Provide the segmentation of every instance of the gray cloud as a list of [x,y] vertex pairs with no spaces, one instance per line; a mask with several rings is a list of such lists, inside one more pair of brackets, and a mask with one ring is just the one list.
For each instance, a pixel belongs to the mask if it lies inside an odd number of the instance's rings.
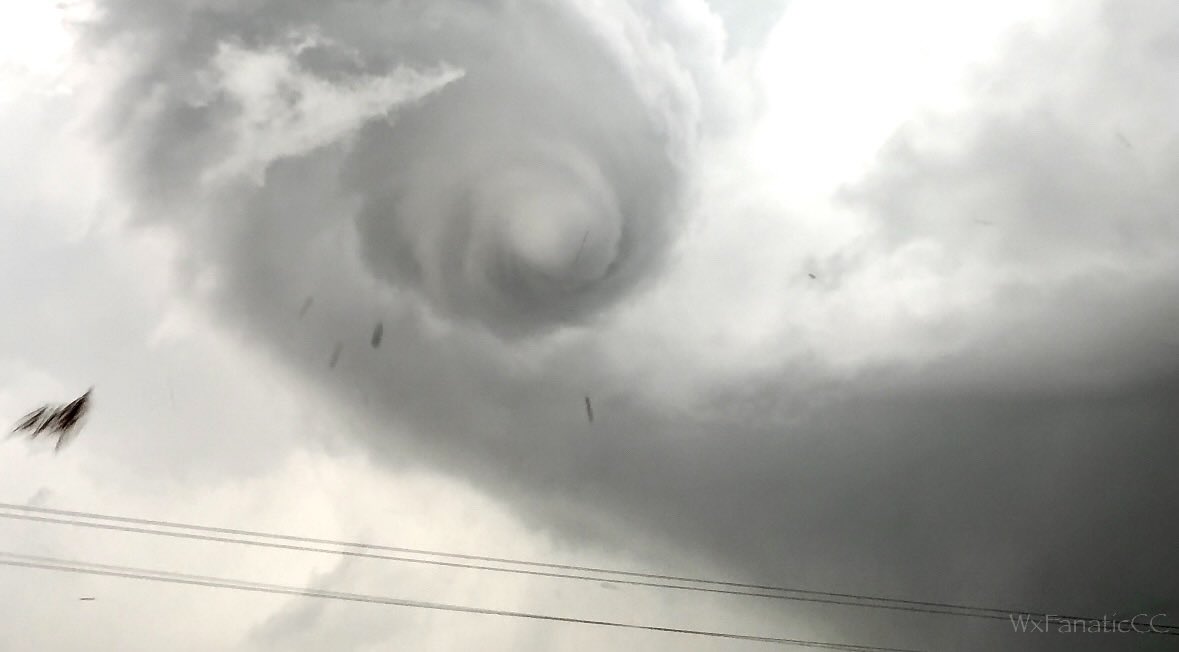
[[[660,259],[680,214],[698,135],[719,94],[702,95],[719,75],[719,58],[694,69],[668,55],[683,41],[707,55],[722,40],[717,25],[678,24],[676,11],[658,9],[654,25],[624,3],[601,15],[576,6],[454,2],[272,7],[265,3],[235,10],[208,3],[186,3],[166,10],[113,2],[95,34],[113,39],[129,30],[153,52],[129,79],[114,106],[116,133],[125,143],[138,194],[167,202],[157,210],[171,210],[191,198],[195,179],[208,180],[210,169],[248,153],[260,166],[336,142],[325,123],[345,121],[339,116],[317,116],[315,89],[325,87],[387,102],[351,120],[355,133],[341,163],[339,193],[361,204],[354,223],[365,273],[380,283],[416,294],[441,315],[473,321],[499,334],[522,333],[575,321],[618,301]],[[263,121],[292,123],[283,136],[306,139],[304,151],[258,152],[258,141],[269,141]],[[403,86],[401,98],[362,88],[391,73]],[[284,229],[317,228],[323,216],[285,215]],[[274,62],[247,60],[286,55],[290,74],[274,73]],[[389,121],[364,119],[396,107]],[[256,195],[276,193],[272,177]],[[428,101],[409,107],[406,102],[432,92]]]
[[[982,298],[956,302],[931,296],[937,314],[910,317],[916,344],[945,340],[944,351],[915,361],[896,356],[840,372],[818,352],[775,360],[766,371],[734,382],[685,377],[695,403],[649,381],[684,361],[647,345],[679,323],[651,323],[654,338],[637,337],[617,324],[644,311],[691,209],[700,157],[742,109],[727,100],[719,22],[698,19],[700,3],[608,3],[593,14],[575,3],[152,3],[110,1],[95,35],[149,45],[113,99],[112,134],[136,199],[190,244],[194,289],[205,287],[224,319],[347,404],[393,425],[366,440],[380,460],[417,460],[471,480],[512,501],[536,528],[626,545],[630,537],[707,552],[749,578],[825,589],[1095,613],[1178,610],[1170,561],[1177,529],[1165,516],[1179,500],[1173,474],[1179,416],[1170,398],[1179,387],[1167,325],[1176,318],[1175,128],[1158,119],[1179,108],[1166,80],[1175,63],[1175,11],[1163,2],[1107,5],[1102,22],[1058,37],[1090,54],[1055,77],[1057,42],[1033,39],[1018,45],[969,113],[907,125],[867,177],[844,193],[876,230],[828,262],[830,301],[915,247],[933,247],[935,261],[913,263],[938,280],[933,290]],[[806,609],[835,638],[936,649],[1110,649],[1106,638],[1013,638],[1004,625],[973,626]],[[346,108],[301,102],[326,88],[353,99]],[[688,305],[683,320],[723,320],[725,307]],[[375,320],[385,323],[385,342],[375,353],[366,344]],[[1118,649],[1163,649],[1161,641],[1139,637]],[[338,367],[328,370],[329,351],[336,340],[347,342]],[[298,148],[256,148],[295,133]],[[286,116],[287,131],[275,132],[260,117]],[[594,397],[595,423],[585,423],[583,395]],[[236,162],[228,177],[208,176],[226,161]],[[302,320],[296,314],[308,295],[316,301]],[[240,69],[258,73],[235,87]]]

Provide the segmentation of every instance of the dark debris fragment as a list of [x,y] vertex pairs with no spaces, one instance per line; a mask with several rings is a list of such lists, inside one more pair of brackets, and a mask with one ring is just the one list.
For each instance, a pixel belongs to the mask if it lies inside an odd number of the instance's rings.
[[378,321],[374,328],[371,338],[371,345],[374,349],[380,347],[383,337],[383,324]]
[[90,388],[80,397],[64,405],[47,404],[32,411],[21,418],[13,429],[13,433],[27,432],[32,440],[43,434],[57,435],[56,451],[60,451],[76,434],[80,425],[90,408],[90,397],[94,388]]
[[314,297],[309,295],[305,300],[299,310],[298,314],[299,318],[303,318],[311,308],[314,303]]

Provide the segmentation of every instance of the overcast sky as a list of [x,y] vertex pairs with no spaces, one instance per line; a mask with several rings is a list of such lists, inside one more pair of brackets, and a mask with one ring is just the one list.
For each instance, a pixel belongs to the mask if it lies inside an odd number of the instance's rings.
[[[0,19],[0,421],[95,387],[93,412],[78,439],[56,456],[46,442],[0,441],[0,501],[463,552],[714,577],[827,591],[1092,615],[1179,614],[1179,327],[1179,6],[1171,0],[1004,0],[988,3],[844,0],[431,0],[99,0],[2,5]],[[1168,650],[1169,636],[1013,633],[1008,623],[463,572],[0,520],[0,550],[499,609],[924,650]],[[0,566],[0,650],[708,650],[767,649],[764,645],[69,575]]]

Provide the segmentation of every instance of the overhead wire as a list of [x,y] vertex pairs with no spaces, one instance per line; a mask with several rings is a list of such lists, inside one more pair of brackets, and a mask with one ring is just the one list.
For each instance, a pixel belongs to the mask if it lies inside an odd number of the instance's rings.
[[878,605],[850,600],[836,599],[690,585],[612,577],[607,574],[592,576],[563,572],[501,567],[469,563],[398,556],[376,553],[253,540],[244,538],[161,530],[131,526],[21,514],[0,513],[0,518],[22,520],[41,523],[83,527],[129,533],[261,547],[299,552],[308,552],[442,567],[517,574],[528,576],[602,582],[624,585],[758,598],[773,599],[841,606],[878,608],[929,614],[974,616],[1004,620],[1003,616],[899,605]]
[[676,627],[477,607],[406,599],[386,596],[314,589],[275,584],[115,565],[86,562],[0,551],[0,566],[5,566],[131,579],[223,589],[356,602],[461,613],[544,621],[732,640],[816,649],[840,650],[854,652],[920,652],[912,649],[816,641],[812,640]]
[[[585,581],[606,582],[633,586],[839,606],[1006,621],[1017,618],[1037,623],[1047,623],[1050,619],[1095,621],[1101,619],[1057,614],[1053,612],[975,606],[941,602],[910,600],[850,593],[828,592],[680,576],[477,555],[318,538],[97,513],[0,503],[0,510],[23,512],[15,514],[0,512],[1,518],[222,543],[444,567]],[[1179,625],[1161,624],[1154,627],[1151,633],[1179,635]],[[385,554],[372,550],[465,560],[449,561]],[[513,568],[470,563],[479,561],[527,567]],[[148,528],[115,523],[125,523],[152,526]],[[254,537],[272,540],[262,541],[241,537]],[[1132,624],[1129,619],[1112,624]],[[189,532],[156,529],[163,527]],[[318,547],[323,545],[336,546],[337,549]],[[338,548],[358,548],[363,550],[346,550]]]

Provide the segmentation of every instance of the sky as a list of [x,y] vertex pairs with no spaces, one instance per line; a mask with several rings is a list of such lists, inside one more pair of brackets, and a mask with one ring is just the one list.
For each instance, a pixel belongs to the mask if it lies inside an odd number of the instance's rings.
[[[0,421],[95,388],[92,414],[69,448],[14,437],[0,442],[0,502],[826,591],[1115,618],[1147,613],[1179,623],[1175,466],[1179,458],[1179,123],[1179,6],[1165,0],[940,1],[794,0],[433,0],[93,0],[0,7],[0,295]],[[448,569],[110,532],[0,518],[0,551],[499,609],[919,650],[1164,650],[1166,636],[1013,632],[1010,623]],[[767,645],[0,567],[0,650],[537,650],[767,650]]]

